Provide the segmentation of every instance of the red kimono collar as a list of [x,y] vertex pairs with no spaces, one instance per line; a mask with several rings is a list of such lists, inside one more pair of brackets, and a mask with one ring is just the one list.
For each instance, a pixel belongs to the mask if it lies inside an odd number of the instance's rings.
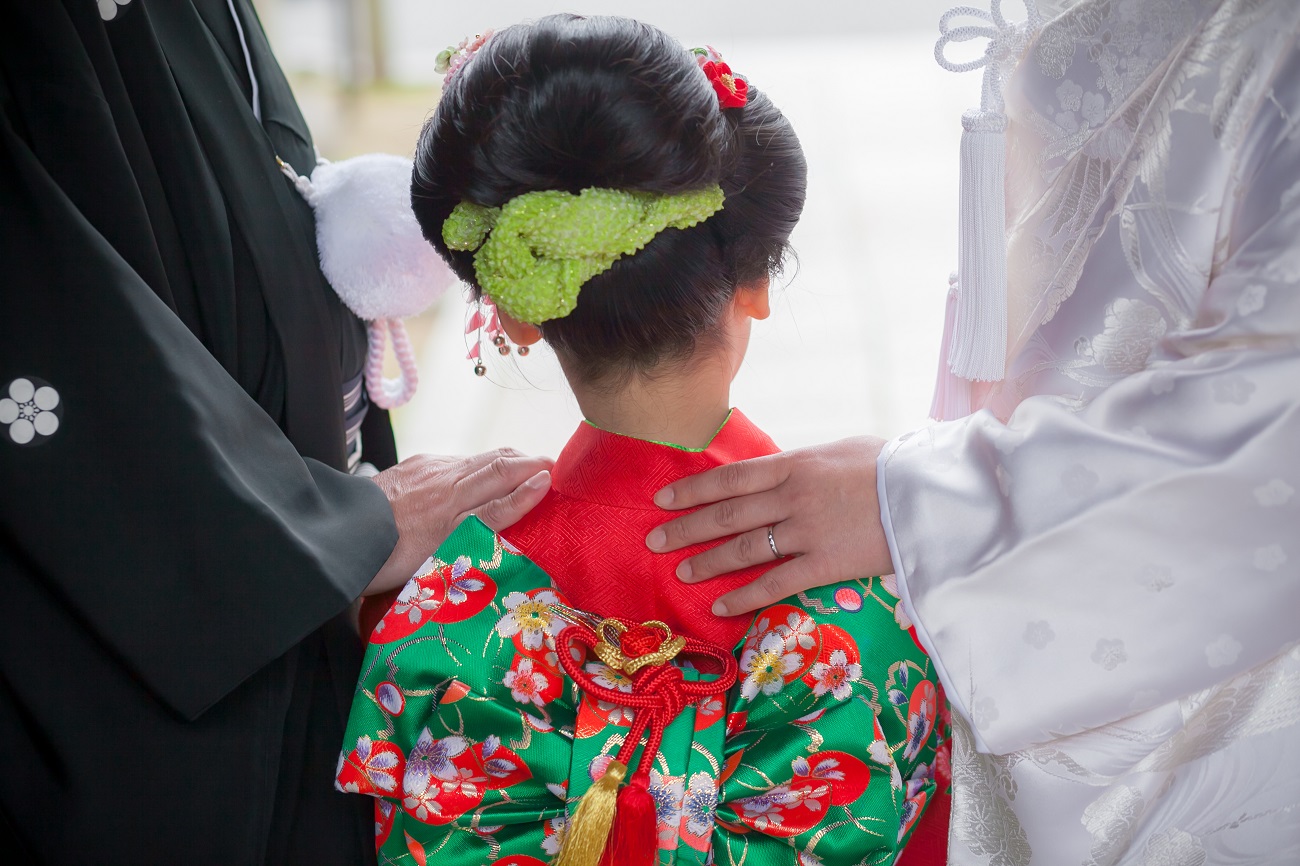
[[746,459],[777,453],[780,449],[738,409],[732,409],[727,419],[705,448],[693,449],[645,440],[606,431],[584,421],[560,454],[552,472],[552,489],[567,497],[621,508],[660,511],[653,501],[654,494],[666,484],[711,468]]

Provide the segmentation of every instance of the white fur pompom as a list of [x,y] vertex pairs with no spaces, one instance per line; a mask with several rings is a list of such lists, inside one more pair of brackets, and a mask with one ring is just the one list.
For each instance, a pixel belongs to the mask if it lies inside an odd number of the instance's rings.
[[336,162],[320,162],[308,181],[299,177],[294,183],[315,211],[317,244],[322,271],[345,305],[362,320],[379,320],[416,315],[433,303],[456,280],[449,268],[423,236],[410,204],[412,161],[395,155],[374,153]]

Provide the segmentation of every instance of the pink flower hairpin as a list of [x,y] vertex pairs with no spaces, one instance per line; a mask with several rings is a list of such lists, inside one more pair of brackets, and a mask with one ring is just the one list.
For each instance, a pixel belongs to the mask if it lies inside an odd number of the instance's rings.
[[446,48],[437,55],[435,63],[435,72],[444,75],[444,82],[450,81],[457,71],[466,64],[488,40],[493,34],[493,30],[489,29],[482,34],[464,38],[457,46]]

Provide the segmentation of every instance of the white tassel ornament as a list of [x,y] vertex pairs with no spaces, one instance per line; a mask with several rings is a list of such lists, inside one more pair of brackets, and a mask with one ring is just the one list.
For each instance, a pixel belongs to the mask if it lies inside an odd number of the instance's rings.
[[[970,7],[957,7],[946,12],[939,21],[941,36],[935,47],[935,59],[943,69],[957,73],[984,68],[981,107],[964,113],[960,155],[958,275],[950,294],[943,349],[932,413],[937,420],[948,420],[968,414],[972,408],[970,396],[973,382],[997,382],[1005,377],[1007,342],[1007,295],[1005,182],[1007,118],[1003,109],[1002,78],[1004,68],[1021,55],[1042,21],[1034,0],[1023,0],[1028,18],[1022,25],[1010,25],[1001,15],[1001,0],[991,0],[989,12]],[[986,37],[990,41],[982,57],[963,63],[950,62],[944,54],[948,44]],[[952,27],[953,20],[973,17],[984,24]]]

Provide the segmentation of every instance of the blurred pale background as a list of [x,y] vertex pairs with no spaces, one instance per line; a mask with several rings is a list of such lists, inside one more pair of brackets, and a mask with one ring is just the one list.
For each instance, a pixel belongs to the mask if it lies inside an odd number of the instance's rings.
[[[258,10],[324,156],[335,160],[371,150],[411,155],[422,122],[437,101],[436,53],[467,35],[557,11],[629,15],[655,23],[687,45],[716,45],[735,70],[766,92],[791,120],[803,144],[810,167],[807,207],[792,241],[799,256],[774,290],[773,317],[755,327],[749,355],[733,389],[733,401],[786,448],[864,433],[891,437],[927,422],[949,273],[956,265],[957,157],[961,112],[978,101],[978,72],[960,76],[942,71],[932,58],[938,18],[949,3],[921,0],[801,3],[598,0],[559,5],[553,0],[489,0],[456,4],[429,0],[258,0]],[[466,453],[506,444],[533,453],[556,454],[581,417],[552,355],[541,346],[526,358],[500,357],[485,346],[488,376],[476,378],[466,358],[466,309],[462,294],[454,289],[424,315],[408,321],[420,363],[421,387],[414,401],[394,414],[400,452]]]

